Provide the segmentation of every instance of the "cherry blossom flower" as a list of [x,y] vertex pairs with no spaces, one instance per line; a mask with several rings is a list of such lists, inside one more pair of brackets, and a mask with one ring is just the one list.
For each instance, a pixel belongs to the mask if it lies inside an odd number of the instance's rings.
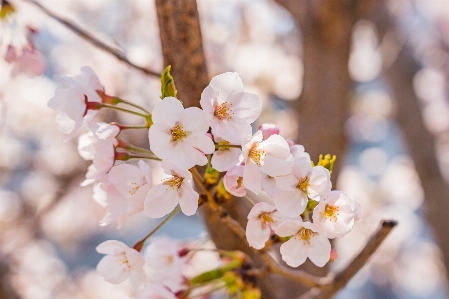
[[241,164],[239,164],[228,170],[223,179],[223,183],[226,190],[231,194],[238,197],[242,197],[246,195],[246,189],[243,183],[243,176],[244,166]]
[[212,154],[215,150],[215,146],[212,140],[205,135],[209,128],[209,123],[206,113],[200,109],[195,107],[184,109],[181,103],[176,98],[170,97],[166,97],[154,107],[152,118],[153,124],[150,128],[149,132],[150,148],[157,156],[164,160],[167,160],[175,164],[181,169],[186,170],[196,165],[204,165],[208,162],[205,154]]
[[329,193],[331,189],[330,173],[327,169],[321,166],[312,167],[309,161],[303,157],[299,157],[294,160],[294,165],[292,171],[288,176],[276,177],[276,181],[278,190],[274,197],[275,205],[279,211],[288,216],[293,217],[299,216],[305,209],[307,205],[309,197],[318,201]]
[[[233,167],[239,162],[239,158],[242,151],[240,148],[226,147],[219,147],[213,154],[211,160],[211,164],[213,168],[220,172],[227,171]],[[218,145],[225,146],[229,144],[229,142],[224,140],[220,137],[216,137],[215,140]]]
[[148,283],[144,288],[139,294],[139,298],[142,299],[177,299],[177,297],[165,287],[161,284],[155,283]]
[[280,252],[284,261],[291,267],[297,267],[305,262],[308,257],[316,265],[320,267],[324,266],[330,259],[331,246],[329,241],[319,229],[316,225],[310,222],[304,222],[301,220],[288,220],[275,227],[275,233],[281,237],[287,237],[292,236],[289,240],[282,244],[280,248]]
[[167,160],[163,160],[161,165],[165,173],[171,175],[171,177],[150,189],[149,193],[147,194],[144,206],[145,210],[150,216],[150,217],[157,218],[163,217],[175,209],[179,202],[179,204],[183,213],[188,216],[194,215],[198,207],[198,202],[199,194],[193,190],[190,180],[193,178],[189,171],[180,169],[175,165]]
[[245,164],[243,179],[243,183],[247,189],[251,190],[258,195],[262,188],[262,174],[264,173],[273,177],[286,175],[291,172],[293,164],[293,159],[288,145],[284,138],[278,135],[272,135],[267,140],[262,141],[263,136],[261,131],[257,131],[251,139],[246,143],[242,145],[242,153],[244,158]]
[[98,112],[97,110],[91,110],[87,109],[87,102],[101,102],[101,99],[96,92],[96,90],[104,91],[104,89],[96,75],[90,67],[81,67],[81,74],[75,77],[69,76],[61,76],[63,87],[55,89],[55,94],[47,103],[48,107],[58,111],[56,119],[60,131],[69,135],[64,139],[66,141],[74,137],[80,129],[94,118]]
[[167,287],[169,287],[171,291],[176,292],[180,291],[183,287],[182,283],[183,281],[182,270],[185,264],[185,259],[180,257],[179,252],[181,248],[179,243],[169,238],[157,238],[146,249],[144,255],[147,265],[152,269],[152,274],[150,277],[150,281],[156,283],[160,283]]
[[322,230],[326,237],[331,239],[337,237],[342,237],[352,230],[355,220],[357,206],[357,202],[352,197],[341,191],[334,190],[329,193],[327,197],[318,204],[313,213],[313,222]]
[[132,248],[130,248],[122,242],[114,240],[109,240],[102,243],[96,247],[97,252],[107,255],[101,259],[97,266],[97,271],[101,277],[103,277],[108,283],[117,284],[122,282],[128,278],[130,278],[131,284],[135,290],[141,290],[144,286],[146,280],[146,276],[143,268],[145,264],[145,261],[143,257],[139,252]]
[[270,176],[264,173],[262,175],[262,180],[261,184],[262,190],[266,192],[270,197],[274,198],[274,197],[277,192],[276,181],[275,177]]
[[16,76],[20,74],[24,74],[30,76],[38,76],[44,73],[46,66],[46,62],[44,57],[41,52],[36,49],[30,43],[26,48],[22,49],[20,53],[18,49],[11,45],[9,45],[4,57],[5,61],[14,65],[11,72],[11,76]]
[[241,79],[237,73],[232,73],[228,72],[213,77],[210,83],[202,93],[200,103],[202,108],[207,112],[212,130],[212,134],[230,142],[236,144],[240,144],[251,137],[252,129],[250,124],[254,122],[260,115],[262,108],[262,104],[260,99],[257,95],[250,93],[243,92],[243,84]]
[[274,206],[264,202],[260,202],[253,206],[253,207],[248,215],[248,221],[246,229],[246,235],[249,245],[257,249],[262,249],[270,237],[273,231],[280,222],[285,216],[278,212]]
[[309,163],[311,162],[311,160],[310,155],[306,152],[305,151],[304,146],[298,144],[294,144],[290,146],[290,151],[293,156],[294,159],[302,157],[306,158]]
[[270,136],[275,134],[279,135],[280,130],[279,126],[274,124],[265,123],[260,125],[259,125],[257,129],[258,130],[262,131],[263,136],[263,140],[265,140],[269,138]]
[[105,209],[107,209],[108,213],[100,224],[105,225],[113,223],[117,223],[117,227],[121,228],[127,218],[130,216],[143,211],[144,207],[145,198],[152,186],[151,170],[147,164],[141,160],[139,162],[139,167],[128,164],[122,164],[112,167],[108,174],[108,177],[110,184],[107,189],[107,197]]

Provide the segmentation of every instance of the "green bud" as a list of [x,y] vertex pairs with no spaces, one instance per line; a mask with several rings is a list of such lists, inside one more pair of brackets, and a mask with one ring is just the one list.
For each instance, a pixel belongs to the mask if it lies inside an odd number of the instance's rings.
[[337,155],[332,155],[328,154],[324,156],[324,159],[322,154],[320,154],[318,164],[317,162],[317,166],[323,166],[324,168],[328,169],[331,174],[337,157],[335,156]]
[[170,64],[161,75],[161,98],[163,99],[166,97],[175,97],[175,99],[177,95],[177,91],[175,85],[174,80],[170,73],[171,68]]

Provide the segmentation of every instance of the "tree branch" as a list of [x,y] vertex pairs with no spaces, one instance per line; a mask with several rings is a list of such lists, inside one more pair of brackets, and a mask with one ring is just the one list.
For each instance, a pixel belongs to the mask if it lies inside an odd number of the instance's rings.
[[113,55],[119,60],[140,71],[148,75],[160,77],[160,72],[156,72],[140,66],[135,65],[135,64],[128,60],[124,53],[121,50],[102,41],[97,38],[91,33],[81,28],[73,22],[65,18],[58,15],[47,8],[41,4],[33,0],[24,0],[24,1],[32,4],[48,16],[54,19],[60,23],[64,25],[78,35],[98,48]]
[[346,285],[352,278],[366,263],[371,256],[375,252],[391,231],[397,224],[397,222],[393,220],[382,220],[378,229],[370,238],[365,246],[359,254],[351,261],[347,267],[336,274],[330,284],[324,288],[316,288],[311,290],[299,298],[301,299],[325,299],[330,298]]

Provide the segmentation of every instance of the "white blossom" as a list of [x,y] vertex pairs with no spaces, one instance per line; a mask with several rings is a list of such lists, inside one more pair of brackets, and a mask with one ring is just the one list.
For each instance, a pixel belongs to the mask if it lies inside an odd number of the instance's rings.
[[292,237],[280,246],[280,252],[284,261],[291,267],[297,267],[305,262],[308,257],[316,265],[320,267],[324,266],[330,259],[331,246],[329,241],[319,229],[316,225],[310,222],[304,222],[301,220],[288,220],[275,227],[275,233],[281,237]]
[[313,222],[321,228],[326,237],[331,239],[337,237],[342,237],[352,230],[353,225],[356,220],[357,203],[354,198],[341,191],[334,190],[329,193],[327,197],[318,204],[313,213]]
[[294,160],[294,165],[291,173],[286,176],[276,177],[276,183],[278,190],[274,197],[275,205],[279,211],[288,216],[293,217],[299,216],[305,209],[308,202],[308,197],[318,201],[329,193],[331,189],[330,173],[327,169],[321,166],[312,167],[309,160],[301,156]]
[[243,183],[243,175],[244,167],[242,164],[238,164],[233,167],[227,171],[223,179],[223,183],[226,190],[231,194],[238,197],[242,197],[246,195],[246,189]]
[[199,194],[194,191],[190,181],[193,177],[189,171],[180,169],[175,165],[167,160],[163,160],[161,165],[165,173],[172,176],[150,189],[149,193],[147,194],[144,206],[146,212],[153,218],[160,218],[170,213],[179,204],[183,213],[188,216],[194,215],[198,207],[198,202]]
[[130,278],[131,284],[135,290],[141,290],[144,286],[146,280],[146,276],[143,269],[145,262],[144,258],[139,252],[132,248],[130,248],[122,242],[114,240],[109,240],[98,245],[96,249],[98,253],[106,254],[106,256],[101,259],[97,266],[97,271],[101,277],[103,277],[108,283],[117,284],[122,282],[128,278]]
[[[227,171],[233,167],[239,162],[239,158],[241,154],[242,150],[240,148],[228,147],[219,147],[213,154],[211,160],[211,164],[213,168],[220,172]],[[215,141],[220,145],[226,146],[230,143],[226,141],[219,137],[215,137]]]
[[140,293],[139,291],[139,298],[142,299],[177,299],[177,298],[174,294],[161,284],[155,283],[148,283]]
[[262,188],[262,174],[264,173],[272,177],[279,176],[285,176],[291,172],[293,164],[293,158],[290,152],[289,146],[283,137],[276,135],[272,135],[267,140],[262,141],[263,136],[261,131],[257,131],[251,139],[246,143],[242,145],[242,152],[245,164],[243,179],[243,183],[247,189],[251,190],[258,195]]
[[200,103],[202,108],[207,112],[213,135],[220,137],[234,144],[240,144],[251,137],[252,129],[250,124],[254,122],[260,115],[262,108],[262,104],[260,99],[257,95],[250,93],[243,92],[243,84],[241,79],[237,73],[232,73],[228,72],[213,77],[210,83],[202,93]]
[[205,135],[209,128],[209,122],[206,113],[201,109],[194,107],[184,109],[181,103],[175,98],[171,97],[167,97],[155,106],[152,115],[153,124],[150,128],[149,133],[150,149],[160,158],[171,162],[181,169],[186,170],[196,165],[204,165],[208,162],[205,154],[210,154],[214,152],[215,146],[212,140]]

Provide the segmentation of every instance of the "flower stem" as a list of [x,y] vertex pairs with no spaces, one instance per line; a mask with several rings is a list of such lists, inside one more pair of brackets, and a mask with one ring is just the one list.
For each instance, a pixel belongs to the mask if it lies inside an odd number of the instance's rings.
[[245,195],[246,196],[243,196],[244,199],[253,206],[255,205],[255,203],[249,196]]
[[114,110],[123,112],[132,114],[143,117],[143,118],[147,119],[152,115],[150,114],[144,114],[131,110],[115,106],[106,104],[101,104],[101,108],[107,108],[112,109]]
[[120,128],[122,130],[140,129],[148,129],[150,128],[146,125],[136,126],[125,126],[121,125]]
[[241,145],[225,144],[215,144],[215,147],[216,149],[221,148],[240,148],[240,149],[242,148]]
[[126,161],[132,159],[147,159],[152,160],[161,161],[163,160],[155,156],[140,155],[136,154],[131,154],[124,152],[116,152],[115,155],[115,160]]
[[146,240],[149,238],[156,232],[166,223],[178,213],[182,210],[181,209],[179,205],[175,210],[174,210],[162,221],[152,230],[143,238],[134,245],[133,248],[139,251],[141,251]]
[[132,151],[145,154],[154,155],[154,153],[150,150],[143,148],[135,146],[121,139],[117,138],[118,142],[119,142],[118,147],[130,151]]
[[120,103],[126,104],[136,108],[146,113],[147,114],[151,115],[151,114],[148,110],[141,106],[132,102],[116,97],[115,99]]

